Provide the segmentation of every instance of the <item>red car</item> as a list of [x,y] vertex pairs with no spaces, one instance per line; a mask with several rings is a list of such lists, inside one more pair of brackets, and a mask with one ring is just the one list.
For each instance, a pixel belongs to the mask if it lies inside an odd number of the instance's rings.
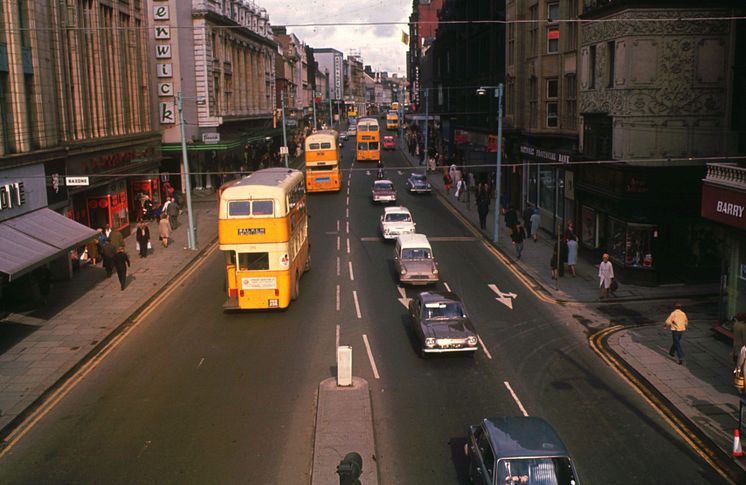
[[392,136],[384,136],[383,139],[383,148],[387,150],[391,150],[395,149],[395,144],[394,137]]

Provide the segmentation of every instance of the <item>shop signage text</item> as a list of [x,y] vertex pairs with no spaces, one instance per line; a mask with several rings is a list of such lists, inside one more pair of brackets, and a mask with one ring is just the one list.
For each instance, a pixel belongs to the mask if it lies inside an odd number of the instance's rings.
[[68,186],[88,186],[89,184],[89,177],[65,177],[65,185]]
[[544,150],[528,145],[520,145],[520,152],[525,155],[527,155],[538,158],[544,160],[555,162],[564,163],[570,163],[570,155],[557,152],[552,152]]
[[176,108],[173,98],[174,94],[172,50],[169,20],[170,20],[170,10],[168,2],[157,0],[152,9],[152,20],[154,24],[156,71],[158,79],[159,113],[159,120],[161,124],[176,124]]
[[22,206],[25,202],[25,191],[23,182],[15,182],[10,184],[0,185],[0,210],[6,210]]
[[702,199],[701,214],[705,218],[733,226],[742,229],[746,229],[746,220],[744,217],[744,209],[746,209],[746,193],[734,191],[705,184],[702,190]]
[[215,144],[220,142],[220,133],[214,132],[210,132],[212,133],[203,133],[202,135],[202,139],[203,143],[208,144]]
[[737,217],[742,218],[745,206],[718,200],[716,206],[716,211],[723,214]]

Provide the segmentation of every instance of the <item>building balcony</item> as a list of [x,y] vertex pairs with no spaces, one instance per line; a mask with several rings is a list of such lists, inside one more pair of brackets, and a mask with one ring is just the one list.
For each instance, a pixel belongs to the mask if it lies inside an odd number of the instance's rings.
[[707,173],[704,182],[706,183],[719,185],[737,189],[746,192],[746,168],[731,164],[725,164],[711,163],[707,165]]

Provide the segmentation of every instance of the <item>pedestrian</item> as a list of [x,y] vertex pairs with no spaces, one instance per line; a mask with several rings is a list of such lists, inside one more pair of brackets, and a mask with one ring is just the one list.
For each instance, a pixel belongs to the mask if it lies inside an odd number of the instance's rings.
[[568,254],[567,255],[567,262],[570,273],[572,277],[576,277],[576,266],[577,262],[578,246],[577,237],[573,235],[567,241]]
[[476,197],[478,214],[479,218],[480,229],[485,230],[486,228],[486,223],[487,215],[489,211],[490,201],[489,193],[486,184],[482,183],[478,186]]
[[124,237],[120,231],[115,229],[111,231],[109,238],[110,243],[115,247],[115,249],[121,248],[125,247],[124,241]]
[[552,255],[550,260],[551,278],[555,280],[557,279],[557,254],[556,250],[552,251]]
[[456,185],[456,189],[454,195],[457,200],[461,201],[461,198],[464,190],[464,186],[465,182],[462,178],[459,178]]
[[444,172],[443,179],[445,188],[447,193],[449,193],[451,187],[452,181],[452,177],[446,172]]
[[138,224],[136,232],[136,239],[139,246],[139,256],[143,258],[147,257],[148,249],[149,244],[150,246],[150,234],[148,226],[141,220]]
[[180,208],[175,198],[171,197],[171,202],[168,207],[167,212],[170,224],[172,229],[176,229],[178,226],[178,215],[181,213]]
[[99,238],[95,237],[86,244],[85,249],[88,254],[88,258],[92,265],[96,265],[99,259],[98,244],[98,239]]
[[103,228],[99,228],[97,229],[97,233],[98,253],[100,254],[102,253],[104,245],[106,244],[106,237],[104,233],[103,232]]
[[678,359],[678,364],[683,364],[684,354],[681,345],[681,339],[688,326],[688,319],[686,314],[682,310],[681,304],[677,303],[674,310],[665,321],[664,328],[670,328],[672,335],[672,344],[669,350],[669,355],[673,357],[675,351]]
[[521,259],[521,254],[523,249],[524,241],[526,238],[526,234],[524,228],[520,222],[515,226],[512,236],[512,240],[516,250],[517,255],[517,259]]
[[112,231],[110,224],[106,223],[108,224],[105,224],[104,231],[103,230],[104,235],[107,240],[109,239]]
[[598,272],[600,292],[600,300],[608,297],[609,288],[614,277],[614,272],[612,263],[610,262],[608,253],[604,253],[602,257],[602,261],[599,265],[599,272]]
[[107,240],[102,250],[103,266],[106,271],[107,277],[111,277],[113,270],[113,260],[115,253],[116,255],[117,248],[114,247],[109,240]]
[[512,235],[515,230],[516,226],[518,223],[518,216],[515,209],[511,204],[505,212],[504,217],[505,223],[509,230],[509,234]]
[[566,226],[565,230],[564,235],[566,239],[570,239],[570,237],[575,236],[574,227],[573,221],[569,221]]
[[153,215],[154,208],[153,203],[149,196],[145,195],[143,203],[144,217],[145,220],[148,221],[152,220],[154,213]]
[[534,208],[531,204],[527,202],[526,205],[523,215],[524,226],[529,232],[530,234],[531,224],[531,216],[532,218]]
[[113,259],[113,263],[116,270],[122,292],[125,288],[126,284],[127,271],[127,267],[130,266],[130,261],[128,256],[123,247],[119,247],[116,252]]
[[171,235],[171,227],[168,218],[167,214],[162,214],[159,224],[159,237],[161,241],[164,248],[168,247],[169,240]]
[[534,208],[533,213],[530,218],[530,233],[535,243],[538,241],[538,233],[540,226],[541,220],[538,208]]

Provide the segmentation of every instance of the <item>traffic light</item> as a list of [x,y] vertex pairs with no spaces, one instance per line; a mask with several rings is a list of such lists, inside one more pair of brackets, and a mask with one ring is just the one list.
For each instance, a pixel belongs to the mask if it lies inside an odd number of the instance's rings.
[[360,478],[362,471],[362,458],[357,452],[351,452],[344,457],[337,468],[337,473],[340,478],[340,485],[361,485]]

